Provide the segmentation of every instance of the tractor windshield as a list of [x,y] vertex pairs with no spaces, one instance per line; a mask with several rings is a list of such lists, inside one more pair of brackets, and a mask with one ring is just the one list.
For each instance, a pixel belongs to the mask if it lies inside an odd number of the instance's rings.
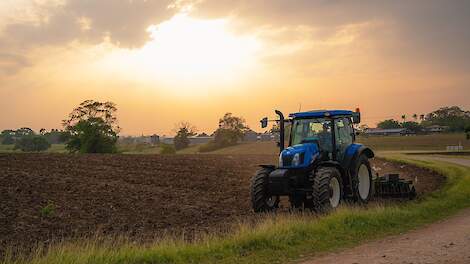
[[293,122],[292,132],[291,139],[291,145],[296,145],[305,143],[309,143],[318,142],[320,148],[328,152],[332,152],[332,145],[331,120],[326,119],[322,118],[313,118],[311,119],[294,119]]

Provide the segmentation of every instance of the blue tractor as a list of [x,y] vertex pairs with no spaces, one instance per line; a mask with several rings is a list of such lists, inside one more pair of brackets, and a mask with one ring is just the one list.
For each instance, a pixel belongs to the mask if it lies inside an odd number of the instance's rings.
[[[309,208],[318,212],[326,212],[339,206],[343,200],[354,201],[360,203],[367,203],[373,195],[374,184],[371,166],[368,160],[374,157],[374,152],[364,145],[355,143],[356,136],[354,125],[360,123],[361,116],[359,110],[354,111],[336,110],[323,110],[294,113],[289,115],[289,119],[285,119],[283,114],[276,110],[279,119],[280,145],[279,166],[261,164],[261,168],[253,178],[251,186],[251,195],[252,207],[255,212],[266,212],[278,209],[281,196],[288,196],[292,208]],[[285,149],[285,126],[287,122],[289,128],[288,147]],[[261,122],[263,128],[267,127],[268,119],[264,118]]]

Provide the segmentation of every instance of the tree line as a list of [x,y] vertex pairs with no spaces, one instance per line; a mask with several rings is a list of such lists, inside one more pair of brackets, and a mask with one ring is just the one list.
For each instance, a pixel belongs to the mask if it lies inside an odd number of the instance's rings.
[[61,130],[55,129],[48,131],[45,129],[40,129],[38,134],[31,129],[32,128],[25,127],[15,130],[9,130],[11,129],[3,130],[0,134],[0,143],[4,145],[14,145],[14,150],[18,149],[23,151],[34,152],[44,151],[50,148],[51,144],[62,144],[66,142],[67,136],[65,132]]
[[423,132],[428,127],[435,125],[445,127],[448,132],[463,132],[470,133],[470,111],[466,111],[457,106],[452,106],[450,107],[442,107],[430,113],[418,115],[416,114],[412,115],[412,120],[407,120],[407,115],[402,115],[402,123],[398,120],[392,119],[383,120],[377,124],[378,128],[384,129],[405,128],[417,133]]
[[[19,149],[23,151],[45,151],[53,144],[65,143],[67,150],[72,153],[112,153],[117,152],[117,142],[120,130],[116,116],[117,106],[111,102],[102,102],[91,100],[86,100],[73,110],[63,122],[63,130],[53,129],[49,132],[42,128],[37,134],[31,128],[21,128],[17,130],[5,130],[0,133],[0,143],[7,145],[14,145],[14,149]],[[470,140],[470,112],[455,106],[450,107],[443,107],[428,114],[419,116],[419,123],[417,114],[413,115],[413,121],[407,121],[405,115],[402,116],[402,122],[392,119],[388,119],[378,123],[378,127],[383,129],[400,128],[406,128],[417,133],[421,132],[427,127],[434,125],[445,126],[451,132],[466,132]],[[200,147],[200,152],[207,152],[237,144],[245,135],[250,130],[244,118],[235,116],[231,113],[226,113],[219,121],[219,127],[213,134],[214,138],[208,143]],[[189,138],[196,135],[196,128],[188,122],[180,122],[175,129],[176,135],[173,141],[173,145],[161,145],[163,154],[174,153],[189,146],[190,142]],[[276,131],[276,127],[273,127],[272,131]]]
[[[18,149],[29,152],[46,150],[53,144],[65,143],[65,148],[72,153],[113,153],[117,152],[117,141],[119,137],[120,128],[118,125],[116,114],[117,108],[115,104],[111,102],[102,102],[91,100],[86,100],[73,110],[62,122],[63,130],[54,129],[49,132],[42,128],[37,135],[31,128],[21,128],[17,130],[4,130],[0,135],[1,143],[7,145],[15,145],[14,149]],[[219,127],[214,133],[214,139],[207,144],[201,151],[209,151],[236,144],[241,140],[249,129],[244,118],[235,116],[231,113],[226,113],[219,121]],[[196,128],[188,122],[180,122],[175,129],[176,134],[173,145],[169,145],[161,144],[163,154],[169,154],[188,147],[190,143],[189,137],[196,135]]]

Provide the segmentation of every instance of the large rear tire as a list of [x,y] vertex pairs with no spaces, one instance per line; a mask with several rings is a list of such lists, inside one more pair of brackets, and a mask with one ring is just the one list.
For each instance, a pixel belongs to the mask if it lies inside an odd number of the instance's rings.
[[279,197],[270,195],[268,185],[269,184],[268,179],[269,175],[274,169],[263,168],[258,171],[256,175],[252,178],[251,189],[251,197],[252,207],[255,212],[270,212],[276,210],[279,206]]
[[312,198],[314,210],[317,212],[323,213],[331,211],[339,206],[343,198],[343,188],[342,184],[341,175],[337,168],[331,167],[321,167],[316,171],[315,176],[313,180],[313,186]]
[[353,180],[353,184],[354,200],[359,203],[366,204],[372,198],[373,194],[373,185],[372,172],[369,160],[366,155],[361,155],[358,160],[354,169]]

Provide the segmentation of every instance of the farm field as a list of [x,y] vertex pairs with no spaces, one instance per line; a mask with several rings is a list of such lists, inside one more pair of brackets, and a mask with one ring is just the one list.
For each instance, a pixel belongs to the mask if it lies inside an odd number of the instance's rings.
[[[437,134],[435,135],[401,136],[387,136],[365,137],[358,137],[357,142],[368,146],[377,152],[386,151],[446,151],[446,146],[453,145],[458,145],[460,142],[465,149],[470,149],[470,140],[466,140],[465,134]],[[267,155],[273,155],[279,152],[276,142],[269,141],[263,142],[243,143],[210,152],[212,154],[240,154],[244,155],[248,154]],[[187,149],[180,151],[180,153],[191,154],[197,153],[198,149],[196,145]]]
[[357,141],[370,147],[374,150],[381,151],[398,150],[396,151],[407,150],[436,150],[445,151],[447,146],[455,146],[461,144],[466,149],[470,149],[470,140],[467,140],[465,134],[462,133],[458,134],[441,134],[427,135],[405,136],[384,136],[364,137],[362,136],[358,137]]
[[[256,216],[251,211],[249,196],[249,181],[258,164],[276,162],[276,155],[179,155],[175,156],[147,155],[70,155],[48,154],[0,154],[0,201],[0,248],[12,247],[19,249],[29,250],[38,242],[47,244],[54,240],[78,238],[88,236],[124,236],[139,241],[150,241],[157,237],[168,235],[184,235],[188,240],[198,234],[208,232],[215,233],[227,231],[237,222],[255,220]],[[390,172],[400,172],[403,177],[409,179],[418,179],[417,191],[421,194],[433,191],[442,185],[444,178],[434,172],[408,165],[401,165],[380,160],[374,160],[373,167],[381,173]]]

